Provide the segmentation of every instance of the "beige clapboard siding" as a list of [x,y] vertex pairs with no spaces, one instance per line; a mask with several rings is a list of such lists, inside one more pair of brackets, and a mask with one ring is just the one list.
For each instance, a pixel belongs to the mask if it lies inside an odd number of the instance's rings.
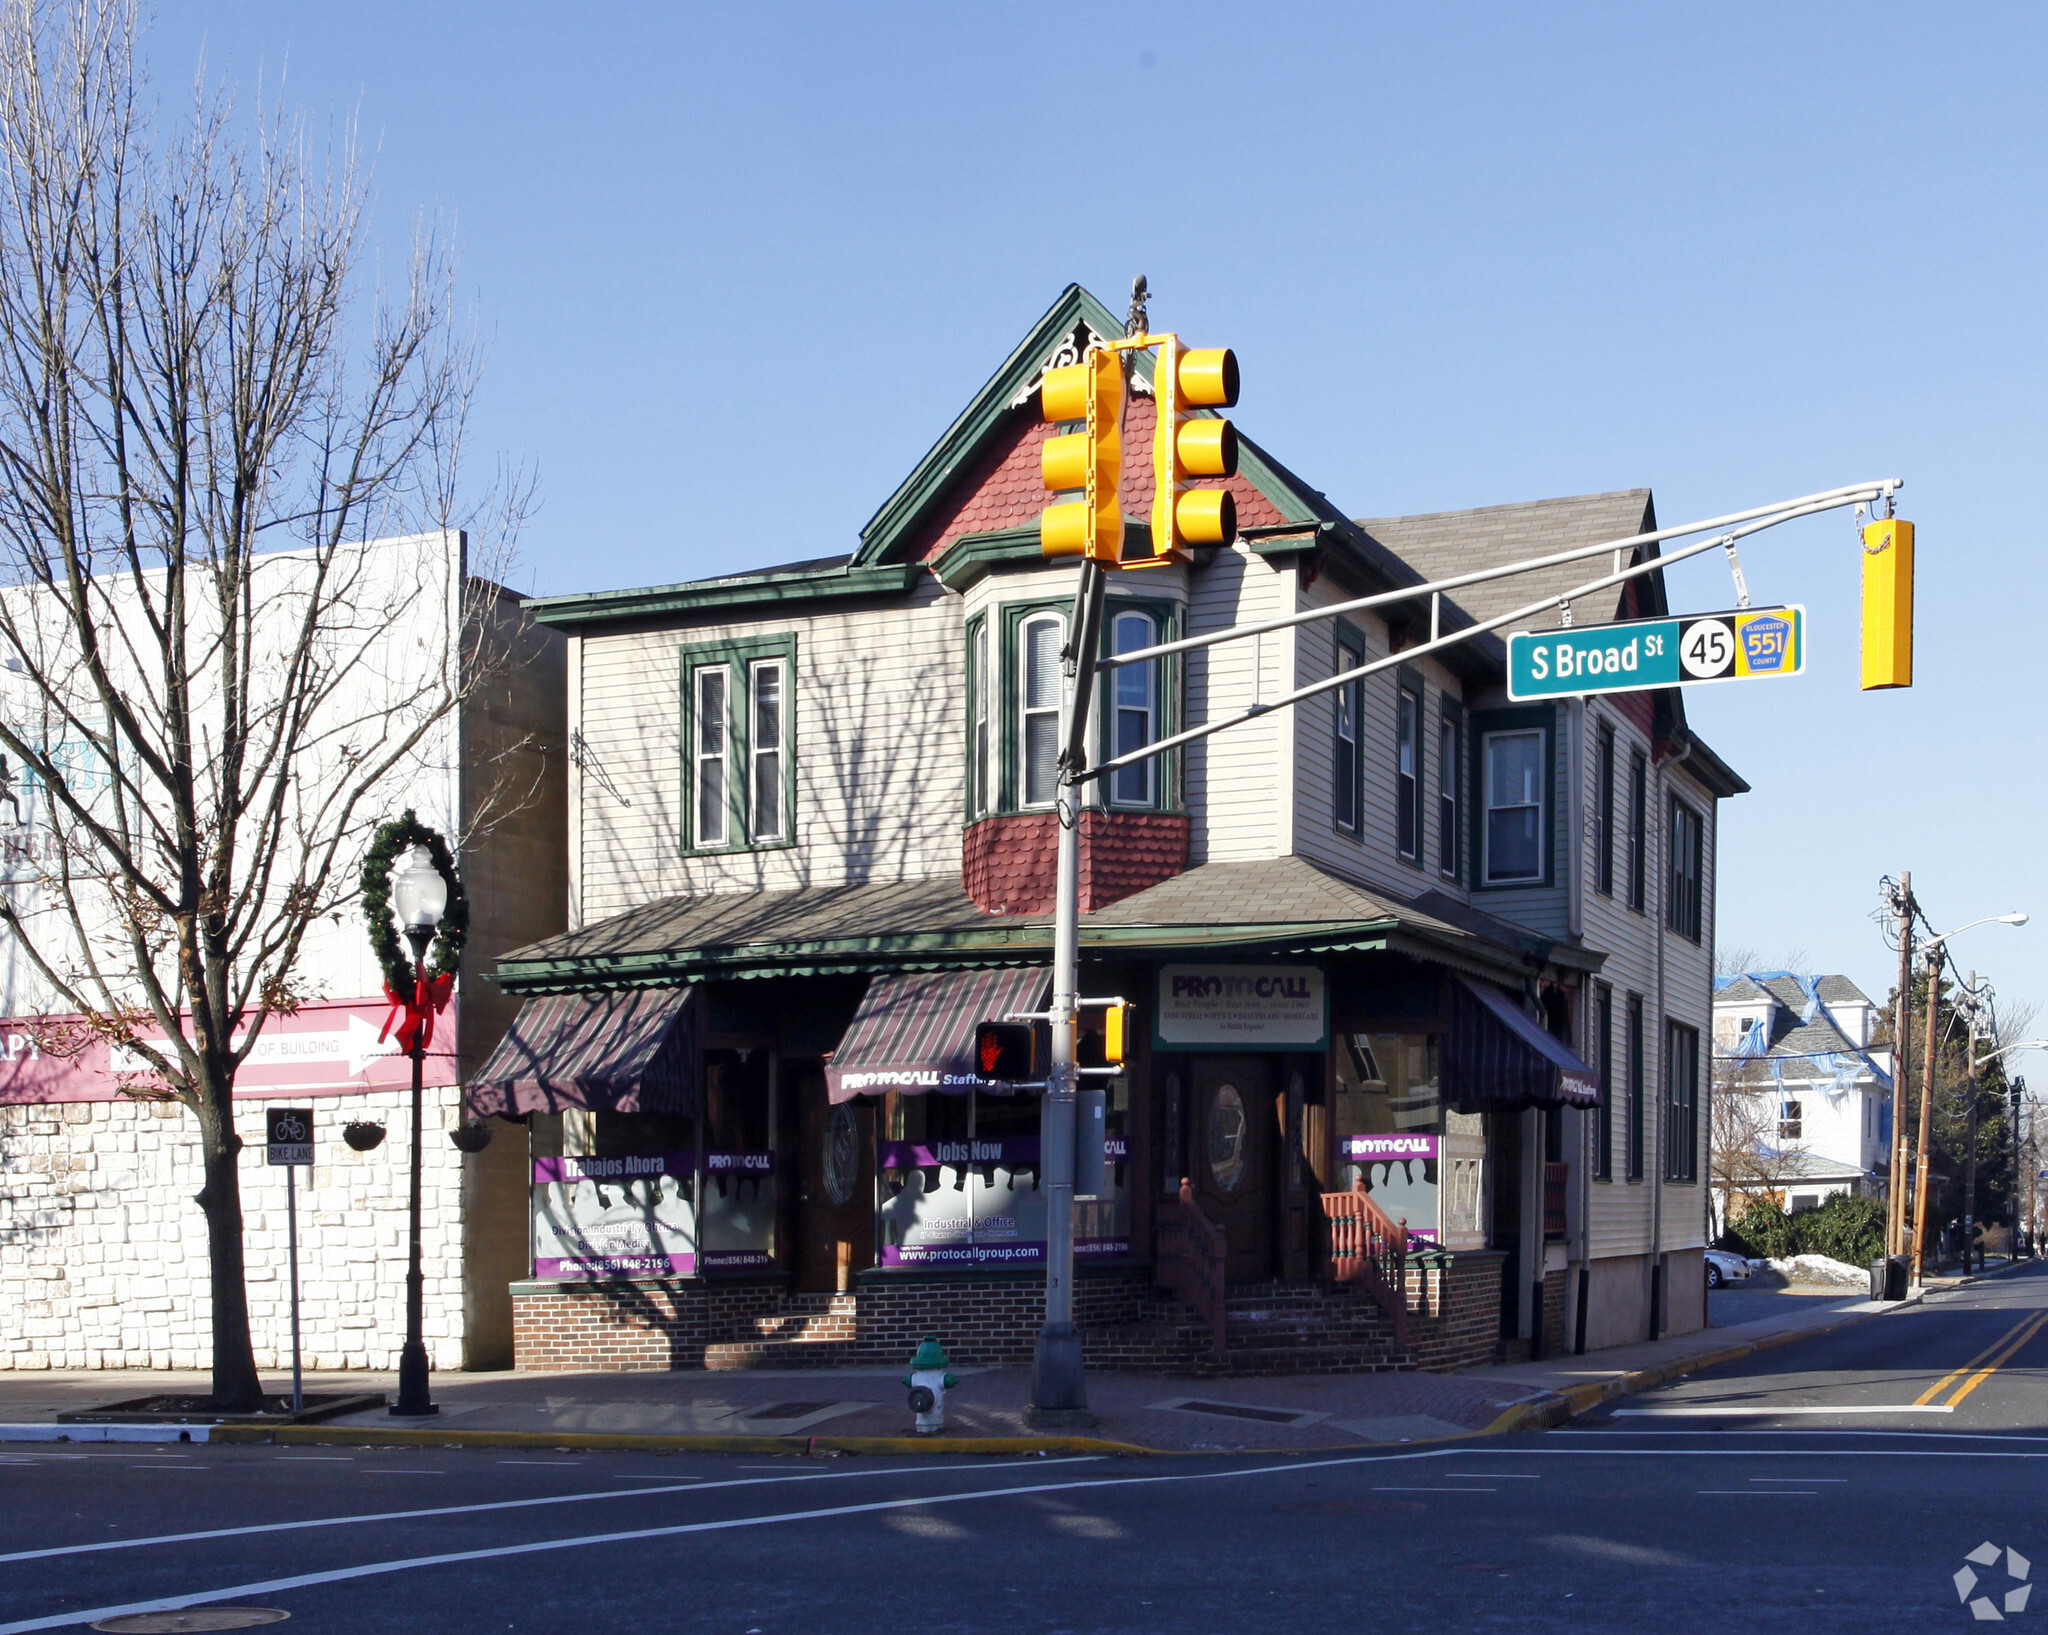
[[[1251,860],[1284,855],[1287,849],[1289,758],[1287,711],[1277,711],[1187,746],[1186,785],[1192,823],[1191,862]],[[1186,668],[1185,718],[1191,726],[1240,711],[1258,697],[1271,700],[1284,694],[1291,669],[1292,632],[1283,631],[1191,651]],[[1218,553],[1208,568],[1194,576],[1188,611],[1190,635],[1281,615],[1290,608],[1292,575],[1240,548]]]
[[[958,874],[963,791],[961,650],[958,604],[930,580],[913,598],[869,608],[588,637],[583,644],[581,727],[590,755],[630,806],[608,794],[593,775],[582,780],[579,898],[587,922],[669,895]],[[680,852],[683,790],[680,649],[687,644],[793,633],[797,644],[795,703],[795,846],[685,856]]]

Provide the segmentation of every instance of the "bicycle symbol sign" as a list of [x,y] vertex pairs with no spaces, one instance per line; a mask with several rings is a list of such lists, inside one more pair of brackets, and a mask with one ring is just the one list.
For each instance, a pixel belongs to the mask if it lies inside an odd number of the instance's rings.
[[312,1109],[303,1107],[272,1107],[265,1110],[268,1164],[310,1166],[313,1162],[312,1125]]

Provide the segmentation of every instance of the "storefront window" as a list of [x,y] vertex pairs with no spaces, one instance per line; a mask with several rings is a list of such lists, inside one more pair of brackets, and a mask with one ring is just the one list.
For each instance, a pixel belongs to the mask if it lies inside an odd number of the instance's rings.
[[706,1051],[703,1055],[705,1098],[705,1143],[702,1256],[705,1270],[765,1269],[774,1265],[777,1181],[773,1139],[772,1057],[767,1049]]
[[1439,1175],[1442,1144],[1442,1110],[1438,1094],[1437,1040],[1434,1035],[1350,1033],[1341,1037],[1337,1054],[1337,1088],[1333,1112],[1337,1150],[1337,1187],[1343,1191],[1362,1185],[1389,1216],[1406,1221],[1411,1241],[1434,1243],[1440,1238]]
[[[1033,1096],[1005,1097],[976,1092],[965,1095],[898,1096],[880,1150],[883,1201],[878,1210],[878,1259],[883,1266],[1008,1265],[1043,1263],[1047,1207],[1040,1186],[1039,1099]],[[1076,1202],[1075,1253],[1083,1259],[1129,1252],[1128,1171],[1126,1137],[1127,1093],[1118,1079],[1111,1097],[1106,1144],[1109,1197]]]
[[696,1270],[697,1224],[691,1202],[694,1180],[691,1121],[663,1115],[573,1110],[558,1116],[535,1115],[532,1126],[532,1204],[535,1276],[604,1278],[640,1275],[688,1275]]

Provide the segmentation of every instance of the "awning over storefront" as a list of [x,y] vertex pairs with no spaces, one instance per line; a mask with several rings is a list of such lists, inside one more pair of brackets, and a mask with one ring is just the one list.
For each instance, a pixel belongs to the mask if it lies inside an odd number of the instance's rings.
[[874,978],[825,1070],[830,1100],[837,1104],[861,1095],[887,1092],[963,1094],[977,1087],[978,1077],[972,1055],[975,1029],[981,1021],[999,1019],[1009,1013],[1042,1009],[1050,988],[1050,972],[1040,968],[882,975]]
[[465,1098],[474,1115],[558,1112],[568,1108],[690,1116],[697,1107],[694,988],[556,995],[527,1000],[494,1053],[470,1083]]
[[1524,1107],[1598,1106],[1598,1075],[1495,987],[1452,976],[1448,1024],[1440,1050],[1441,1094],[1446,1102],[1474,1110],[1505,1110]]

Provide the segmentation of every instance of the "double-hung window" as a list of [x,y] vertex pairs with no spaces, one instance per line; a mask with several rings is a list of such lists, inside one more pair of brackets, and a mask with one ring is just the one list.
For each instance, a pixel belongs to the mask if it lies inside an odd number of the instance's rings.
[[1461,848],[1460,795],[1463,766],[1460,723],[1453,709],[1452,701],[1447,698],[1442,703],[1443,712],[1438,725],[1439,754],[1438,759],[1437,833],[1439,873],[1454,880],[1460,874]]
[[[1332,820],[1335,828],[1355,836],[1360,832],[1362,795],[1359,738],[1362,697],[1362,682],[1353,680],[1334,688],[1334,726],[1331,769],[1332,789]],[[1340,672],[1358,669],[1364,662],[1363,640],[1352,629],[1339,623],[1336,629],[1335,668]]]
[[783,636],[688,647],[682,653],[682,681],[686,848],[697,852],[787,844],[794,839],[793,691],[794,638]]
[[1697,1113],[1700,1070],[1698,1031],[1681,1023],[1668,1024],[1665,1125],[1665,1179],[1674,1182],[1696,1181],[1698,1132]]
[[[1117,668],[1111,673],[1110,758],[1119,758],[1142,748],[1161,735],[1159,672],[1163,661],[1153,660]],[[1155,806],[1158,802],[1160,757],[1154,756],[1120,768],[1110,775],[1110,801],[1117,806]],[[1156,644],[1158,627],[1151,613],[1121,610],[1112,615],[1110,633],[1113,654],[1134,652]]]
[[1613,896],[1615,885],[1616,837],[1616,737],[1612,726],[1603,724],[1599,727],[1596,777],[1597,831],[1595,890],[1605,895]]
[[1422,842],[1422,793],[1421,738],[1424,702],[1421,686],[1404,680],[1396,689],[1397,705],[1395,759],[1396,827],[1397,850],[1403,857],[1420,862]]
[[1646,903],[1647,861],[1648,770],[1646,758],[1640,751],[1631,753],[1629,783],[1629,858],[1628,907],[1637,912],[1645,912]]
[[1626,1028],[1625,1084],[1627,1107],[1627,1179],[1634,1181],[1644,1178],[1647,1141],[1645,1123],[1644,1001],[1642,995],[1631,993],[1627,997]]
[[969,624],[967,655],[967,695],[969,703],[968,790],[970,819],[987,815],[993,808],[991,745],[992,695],[995,689],[989,659],[990,638],[988,618],[982,616]]
[[1673,798],[1670,809],[1669,848],[1670,882],[1667,919],[1669,929],[1697,943],[1703,936],[1703,823],[1699,814],[1682,801]]
[[1485,732],[1482,743],[1485,814],[1482,849],[1482,880],[1487,885],[1540,882],[1544,877],[1546,766],[1546,734],[1539,728]]
[[1065,618],[1059,613],[1037,613],[1027,618],[1020,629],[1018,679],[1019,806],[1028,807],[1051,806],[1056,798],[1062,677],[1060,654],[1065,641]]

